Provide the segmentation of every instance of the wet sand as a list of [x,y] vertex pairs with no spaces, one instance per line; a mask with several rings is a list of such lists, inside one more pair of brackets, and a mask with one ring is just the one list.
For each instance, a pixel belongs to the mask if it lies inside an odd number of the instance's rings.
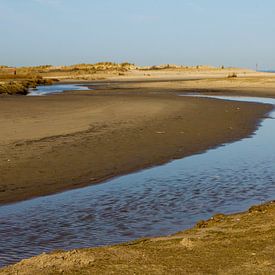
[[97,91],[69,92],[64,94],[41,97],[1,97],[0,104],[0,123],[1,127],[0,138],[0,204],[9,203],[80,187],[100,182],[109,178],[170,161],[170,160],[198,153],[226,142],[237,140],[252,134],[260,120],[271,110],[272,106],[259,104],[221,101],[210,99],[183,97],[177,96],[178,89],[168,88],[119,88],[114,85],[107,88],[102,88]]

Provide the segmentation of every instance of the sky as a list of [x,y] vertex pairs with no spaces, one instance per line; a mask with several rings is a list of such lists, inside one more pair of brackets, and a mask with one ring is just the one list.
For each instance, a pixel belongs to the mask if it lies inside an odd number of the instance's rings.
[[0,64],[12,66],[22,66],[48,64],[57,65],[83,63],[93,63],[102,61],[123,62],[127,61],[139,65],[149,65],[166,64],[232,66],[255,68],[257,62],[260,69],[275,69],[275,0],[269,0],[113,0],[0,0]]

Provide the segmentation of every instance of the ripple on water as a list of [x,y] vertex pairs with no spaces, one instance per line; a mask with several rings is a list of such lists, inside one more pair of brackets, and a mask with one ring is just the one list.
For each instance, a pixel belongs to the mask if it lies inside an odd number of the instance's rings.
[[42,96],[46,95],[51,94],[61,93],[65,91],[76,91],[89,90],[89,88],[85,86],[74,84],[57,84],[55,85],[37,86],[34,90],[32,87],[29,91],[28,97],[29,96]]

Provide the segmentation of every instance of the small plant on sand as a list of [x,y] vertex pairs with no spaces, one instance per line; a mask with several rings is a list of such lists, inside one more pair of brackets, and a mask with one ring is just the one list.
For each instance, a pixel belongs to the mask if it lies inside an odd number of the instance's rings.
[[228,78],[237,78],[238,77],[236,73],[235,72],[230,74],[229,73]]

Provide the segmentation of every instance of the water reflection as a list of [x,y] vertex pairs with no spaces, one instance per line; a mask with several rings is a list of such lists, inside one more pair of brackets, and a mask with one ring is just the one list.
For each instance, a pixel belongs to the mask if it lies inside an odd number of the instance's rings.
[[84,86],[73,84],[56,84],[58,85],[54,85],[38,86],[37,88],[33,89],[31,88],[29,92],[28,96],[41,96],[51,94],[61,93],[65,91],[74,90],[74,91],[89,90],[89,88]]

